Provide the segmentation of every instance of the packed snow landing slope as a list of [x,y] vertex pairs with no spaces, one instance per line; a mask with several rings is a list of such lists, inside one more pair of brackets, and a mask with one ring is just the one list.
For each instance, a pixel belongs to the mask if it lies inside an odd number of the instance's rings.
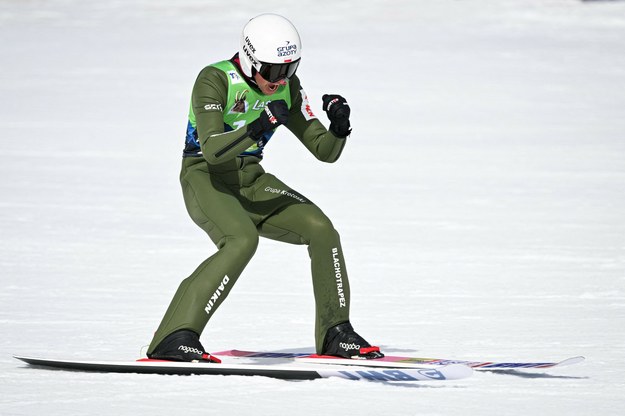
[[[300,2],[295,9],[282,2],[146,1],[109,2],[54,0],[0,3],[0,333],[0,414],[14,415],[87,413],[125,415],[205,412],[315,415],[341,408],[360,415],[381,414],[558,415],[622,414],[625,257],[625,116],[625,3],[563,0],[394,2]],[[588,362],[536,377],[484,373],[451,385],[413,388],[330,380],[297,383],[260,379],[103,375],[37,371],[17,365],[11,354],[132,359],[147,344],[180,280],[215,249],[186,215],[177,179],[191,85],[202,66],[229,57],[237,48],[239,30],[249,17],[265,11],[284,13],[301,29],[304,58],[298,71],[316,114],[325,121],[319,102],[324,93],[341,93],[350,101],[354,131],[342,157],[334,166],[317,163],[286,130],[278,132],[268,147],[264,167],[322,207],[341,233],[353,292],[352,317],[357,330],[389,354],[526,360],[585,354]],[[311,348],[314,313],[306,249],[263,240],[257,254],[202,338],[207,350]]]

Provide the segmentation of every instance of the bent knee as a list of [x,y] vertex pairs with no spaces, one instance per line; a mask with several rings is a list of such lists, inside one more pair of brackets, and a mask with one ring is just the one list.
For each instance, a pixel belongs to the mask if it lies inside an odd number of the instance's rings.
[[319,216],[310,217],[306,219],[305,228],[305,235],[303,235],[306,241],[310,242],[316,239],[325,239],[329,237],[333,237],[338,236],[338,232],[337,232],[329,218],[324,215],[317,215]]
[[221,250],[226,249],[236,251],[239,255],[249,257],[251,258],[255,253],[259,243],[259,234],[255,229],[254,232],[249,232],[233,235],[224,236],[219,242],[218,247]]

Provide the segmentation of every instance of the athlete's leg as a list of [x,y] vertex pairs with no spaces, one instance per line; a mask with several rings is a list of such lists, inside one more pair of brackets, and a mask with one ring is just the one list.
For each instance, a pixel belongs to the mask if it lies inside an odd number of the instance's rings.
[[349,320],[350,289],[339,235],[330,220],[318,207],[271,175],[265,174],[263,180],[263,186],[255,192],[255,201],[261,201],[272,196],[276,204],[280,201],[280,209],[274,211],[257,226],[261,236],[294,244],[306,244],[310,255],[316,311],[315,335],[317,352],[321,353],[325,335],[328,329],[338,324]]
[[148,354],[152,352],[166,336],[181,329],[189,329],[200,335],[209,319],[224,300],[256,250],[258,242],[258,232],[255,225],[230,189],[219,180],[209,174],[205,162],[184,161],[181,176],[185,204],[192,219],[207,233],[218,248],[217,252],[202,263],[189,277],[182,281],[149,347]]

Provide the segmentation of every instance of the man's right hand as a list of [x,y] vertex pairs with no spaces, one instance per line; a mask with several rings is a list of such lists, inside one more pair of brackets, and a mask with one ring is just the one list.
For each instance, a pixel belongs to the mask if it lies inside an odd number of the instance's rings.
[[257,141],[263,138],[264,133],[269,132],[281,125],[287,124],[288,121],[289,111],[287,104],[283,99],[269,102],[261,113],[259,117],[248,125],[248,132],[253,139]]

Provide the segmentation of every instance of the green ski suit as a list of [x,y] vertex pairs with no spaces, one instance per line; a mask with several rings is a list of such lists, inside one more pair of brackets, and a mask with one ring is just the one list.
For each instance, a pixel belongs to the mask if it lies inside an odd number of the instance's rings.
[[219,250],[207,259],[187,278],[182,281],[149,347],[150,354],[167,335],[184,328],[201,334],[208,321],[227,296],[256,250],[260,236],[288,243],[308,245],[311,261],[316,313],[315,335],[317,352],[321,353],[322,346],[327,329],[349,319],[350,291],[339,236],[331,222],[317,206],[274,176],[264,171],[260,164],[264,147],[272,133],[256,143],[247,133],[246,125],[257,119],[267,102],[284,98],[289,108],[289,118],[286,126],[312,154],[322,161],[331,163],[337,160],[345,144],[346,139],[336,137],[323,126],[310,109],[306,95],[295,76],[270,96],[264,95],[242,75],[235,59],[220,62],[202,69],[193,88],[185,149],[180,177],[186,208],[193,221],[208,234]]

